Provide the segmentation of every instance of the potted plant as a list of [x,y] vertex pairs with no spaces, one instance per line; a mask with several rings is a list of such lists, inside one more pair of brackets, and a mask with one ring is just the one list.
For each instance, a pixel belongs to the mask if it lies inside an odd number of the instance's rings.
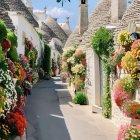
[[127,125],[122,125],[118,133],[118,140],[140,140],[140,125],[131,126]]
[[137,60],[131,51],[128,51],[128,53],[127,51],[125,55],[122,59],[122,68],[131,75],[132,78],[137,78],[138,70]]
[[132,101],[128,100],[128,101],[123,103],[122,108],[122,110],[125,115],[126,116],[133,119],[140,119],[140,104],[138,102],[134,101]]
[[121,31],[118,36],[117,41],[118,45],[119,45],[124,48],[125,48],[125,51],[129,51],[130,49],[130,47],[132,43],[132,41],[130,37],[130,33],[127,31]]
[[136,40],[135,40],[131,47],[131,49],[132,53],[137,60],[137,64],[139,71],[140,69],[140,39]]

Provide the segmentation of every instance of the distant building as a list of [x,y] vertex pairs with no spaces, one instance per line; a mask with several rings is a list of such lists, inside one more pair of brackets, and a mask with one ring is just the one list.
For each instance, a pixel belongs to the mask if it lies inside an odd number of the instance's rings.
[[39,27],[38,31],[42,33],[43,35],[43,39],[48,43],[51,48],[51,58],[56,60],[56,64],[59,57],[60,57],[63,51],[64,46],[66,42],[72,31],[71,31],[69,23],[69,18],[66,18],[66,22],[62,23],[58,23],[56,18],[54,18],[50,16],[46,15],[46,9],[45,7],[44,11],[38,10],[34,10],[34,12],[33,12],[36,19],[38,21]]
[[[7,26],[11,29],[15,31],[15,32],[18,37],[18,45],[17,50],[19,54],[24,54],[25,52],[25,38],[27,38],[33,42],[33,44],[38,51],[38,59],[41,58],[42,50],[42,43],[37,33],[36,28],[38,28],[38,23],[34,17],[32,13],[28,8],[30,7],[30,8],[32,7],[31,2],[30,0],[26,1],[27,2],[20,0],[11,0],[9,1],[5,0],[1,0],[0,3],[0,7],[4,8],[2,13],[4,13],[2,18],[5,22]],[[3,16],[6,15],[5,17]]]

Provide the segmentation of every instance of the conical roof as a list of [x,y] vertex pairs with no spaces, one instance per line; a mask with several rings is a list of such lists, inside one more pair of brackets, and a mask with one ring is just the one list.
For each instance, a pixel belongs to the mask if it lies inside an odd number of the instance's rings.
[[68,37],[66,34],[57,22],[58,21],[54,21],[56,20],[52,18],[53,17],[48,16],[45,22],[46,26],[47,24],[48,26],[57,36],[57,38],[59,38],[63,43],[64,45]]
[[43,36],[44,39],[48,42],[53,38],[54,38],[58,37],[56,35],[52,30],[52,29],[49,28],[48,25],[46,25],[43,21],[40,28],[41,28],[41,31],[42,29],[45,33]]
[[140,0],[133,0],[131,5],[130,6],[126,11],[121,21],[120,22],[120,23],[117,27],[117,28],[114,33],[115,37],[115,42],[116,44],[117,37],[120,31],[125,30],[127,30],[128,25],[130,21],[133,21],[140,24]]
[[67,35],[69,37],[72,32],[68,23],[66,22],[64,23],[59,23],[59,24],[64,31]]
[[81,37],[78,30],[80,29],[77,27],[76,31],[70,35],[70,36],[66,43],[65,47],[69,47],[73,45],[74,44],[79,46],[80,45],[82,47],[89,46],[91,41],[91,39],[94,34],[97,30],[98,28],[103,27],[110,23],[111,21],[111,10],[110,12],[111,6],[111,0],[102,0],[97,6],[95,10],[93,12],[89,19],[89,24],[88,29]]
[[89,19],[89,27],[87,31],[83,34],[82,38],[82,42],[80,43],[80,47],[89,47],[91,44],[91,40],[96,31],[101,27],[105,27],[106,25],[110,24],[111,20],[111,0],[102,0],[97,6],[93,12]]
[[79,28],[78,25],[73,33],[72,32],[68,39],[65,45],[65,48],[73,46],[78,46],[82,40],[82,37],[79,33]]
[[5,4],[4,0],[1,0],[0,3],[0,19],[2,19],[4,21],[8,28],[12,30],[13,32],[15,29],[15,28],[10,17],[9,17],[8,13],[6,9],[10,8],[6,5],[8,4]]
[[32,14],[24,4],[21,0],[0,0],[0,3],[3,3],[4,4],[7,11],[15,11],[19,12],[25,16],[26,19],[27,17],[27,19],[34,27],[38,27],[38,23],[37,22]]

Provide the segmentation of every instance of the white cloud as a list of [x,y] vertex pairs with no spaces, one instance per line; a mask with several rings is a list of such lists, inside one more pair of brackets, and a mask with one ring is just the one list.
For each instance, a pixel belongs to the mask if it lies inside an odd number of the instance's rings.
[[46,14],[47,12],[47,16],[48,15],[55,18],[68,17],[70,17],[74,14],[72,12],[68,11],[63,8],[55,7],[51,7],[53,8],[48,8]]

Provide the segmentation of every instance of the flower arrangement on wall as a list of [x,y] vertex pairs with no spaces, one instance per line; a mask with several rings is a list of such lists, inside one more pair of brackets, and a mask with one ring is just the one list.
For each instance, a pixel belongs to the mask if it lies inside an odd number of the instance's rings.
[[[138,74],[139,76],[139,72],[140,66],[139,68],[140,54],[140,40],[136,40],[133,42],[130,38],[130,34],[126,31],[122,31],[118,36],[118,43],[120,46],[121,47],[120,50],[126,50],[120,53],[122,58],[120,59],[121,67],[118,68],[125,70],[124,71],[128,76],[122,77],[124,78],[119,79],[114,83],[113,92],[114,100],[117,106],[118,106],[125,116],[131,118],[131,124],[129,125],[125,125],[121,126],[121,127],[118,134],[118,140],[130,140],[128,139],[135,140],[139,140],[140,138],[140,126],[136,123],[140,118],[140,103],[134,100],[134,98],[136,91],[138,88],[138,84],[137,80],[139,79]],[[114,57],[116,61],[117,59],[114,54],[113,58]]]
[[[80,48],[74,47],[70,47],[66,49],[65,49],[63,54],[62,57],[62,66],[63,72],[69,73],[66,75],[69,75],[69,78],[71,82],[73,81],[76,91],[83,90],[84,88],[85,82],[86,66],[86,55],[85,50],[84,50]],[[62,78],[63,80],[63,77]]]
[[26,56],[22,54],[23,55],[18,56],[17,49],[17,38],[15,34],[8,29],[7,28],[3,21],[0,20],[0,32],[1,30],[0,39],[0,91],[0,139],[8,140],[17,136],[23,136],[24,133],[26,128],[26,118],[24,114],[23,107],[25,103],[26,99],[26,96],[31,94],[31,90],[34,84],[37,82],[38,78],[38,73],[36,69],[34,67],[36,62],[37,56],[37,51],[33,46],[32,42],[28,40],[28,44],[26,44],[26,48],[29,52],[26,53],[27,57]]

